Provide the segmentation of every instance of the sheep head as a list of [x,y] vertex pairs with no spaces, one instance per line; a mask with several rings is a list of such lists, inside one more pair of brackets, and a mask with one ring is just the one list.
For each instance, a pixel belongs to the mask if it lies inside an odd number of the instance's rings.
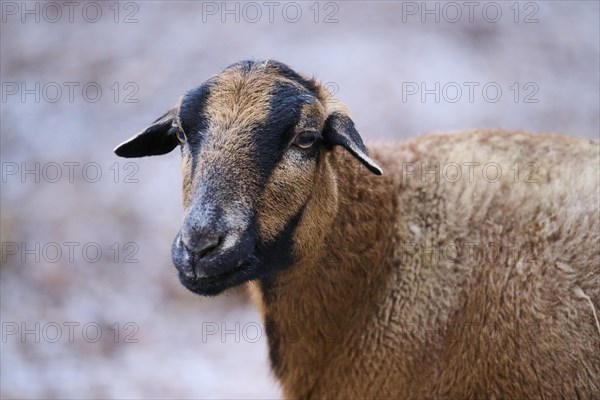
[[381,170],[371,159],[344,106],[333,99],[327,90],[315,80],[303,77],[281,63],[273,62],[244,61],[233,65],[183,96],[174,107],[138,134],[115,149],[116,154],[123,157],[136,157],[165,154],[179,146],[182,152],[184,217],[182,226],[172,245],[172,257],[182,283],[193,292],[203,295],[214,295],[247,281],[265,277],[314,254],[337,210],[336,168],[332,160],[334,146],[341,146],[374,173],[380,176]]

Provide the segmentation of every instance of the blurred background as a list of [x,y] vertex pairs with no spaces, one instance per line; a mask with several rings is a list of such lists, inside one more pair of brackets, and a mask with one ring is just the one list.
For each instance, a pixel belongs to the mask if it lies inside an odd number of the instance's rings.
[[114,157],[111,149],[162,114],[185,92],[230,64],[243,59],[276,59],[323,82],[352,110],[355,123],[366,140],[400,140],[428,131],[484,127],[551,131],[597,139],[600,131],[599,102],[599,3],[595,1],[513,2],[236,2],[149,1],[127,2],[2,2],[0,53],[1,103],[1,254],[0,279],[2,336],[0,374],[1,398],[279,398],[280,390],[270,374],[266,339],[260,318],[244,290],[234,290],[216,298],[199,298],[180,285],[170,259],[170,245],[180,225],[181,211],[179,151],[157,158],[127,160]]

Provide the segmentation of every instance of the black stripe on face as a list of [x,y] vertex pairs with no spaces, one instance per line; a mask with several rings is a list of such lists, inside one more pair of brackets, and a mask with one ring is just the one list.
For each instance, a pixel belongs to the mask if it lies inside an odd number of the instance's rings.
[[[292,265],[296,260],[293,255],[294,249],[294,233],[302,218],[306,204],[306,202],[286,224],[280,233],[271,242],[265,242],[259,237],[256,249],[256,255],[260,261],[259,274],[262,284],[266,288],[270,288],[270,283],[271,275]],[[265,301],[270,301],[267,291],[265,293]]]
[[208,128],[209,123],[204,111],[211,91],[211,82],[208,81],[197,88],[190,90],[184,97],[181,103],[178,114],[179,121],[187,139],[187,144],[182,149],[182,151],[189,151],[191,159],[191,176],[194,176],[198,160],[197,157],[202,139],[202,133]]
[[[253,134],[256,146],[256,161],[263,183],[263,190],[277,164],[281,159],[293,137],[295,126],[300,122],[303,105],[316,100],[309,93],[288,82],[279,82],[272,92],[269,115],[266,122]],[[308,199],[288,221],[284,227],[274,239],[267,243],[259,238],[256,250],[256,255],[260,261],[259,274],[258,278],[266,278],[261,284],[265,287],[269,286],[269,276],[274,273],[290,266],[296,261],[293,257],[294,245],[293,239],[294,233],[302,218]],[[285,207],[285,203],[280,206]]]
[[278,82],[275,86],[272,92],[269,107],[269,112],[267,120],[257,128],[253,135],[253,140],[256,150],[256,161],[258,170],[263,182],[266,182],[268,178],[272,173],[277,163],[283,155],[294,134],[294,129],[301,119],[303,106],[316,100],[314,96],[303,90],[288,82]]

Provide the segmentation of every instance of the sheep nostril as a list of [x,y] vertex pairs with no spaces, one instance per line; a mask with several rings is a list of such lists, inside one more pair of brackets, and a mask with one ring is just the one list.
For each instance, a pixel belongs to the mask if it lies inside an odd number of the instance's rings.
[[178,245],[191,257],[195,260],[199,260],[215,252],[223,246],[225,237],[226,235],[220,230],[214,227],[184,226],[181,231]]
[[217,250],[223,242],[223,236],[215,236],[204,238],[200,241],[197,248],[195,249],[199,257],[202,258]]
[[220,235],[210,236],[197,237],[191,238],[186,235],[180,235],[179,240],[179,245],[184,248],[188,252],[192,254],[198,258],[202,258],[219,249],[223,243],[224,237]]

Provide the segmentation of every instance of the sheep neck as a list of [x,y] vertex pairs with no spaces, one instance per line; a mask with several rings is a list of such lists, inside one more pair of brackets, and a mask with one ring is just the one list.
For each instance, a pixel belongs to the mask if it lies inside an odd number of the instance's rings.
[[[387,245],[381,238],[389,237],[394,206],[388,180],[372,176],[353,159],[348,158],[345,154],[335,153],[331,163],[334,172],[337,176],[337,188],[335,213],[331,216],[328,228],[314,234],[319,238],[320,247],[294,265],[254,285],[254,294],[263,315],[269,343],[270,357],[274,373],[280,380],[287,397],[306,396],[328,369],[336,368],[336,355],[342,352],[341,347],[356,344],[356,339],[363,336],[369,315],[375,310],[378,299],[374,294],[385,278],[387,266],[384,262]],[[315,203],[321,201],[316,193]]]

